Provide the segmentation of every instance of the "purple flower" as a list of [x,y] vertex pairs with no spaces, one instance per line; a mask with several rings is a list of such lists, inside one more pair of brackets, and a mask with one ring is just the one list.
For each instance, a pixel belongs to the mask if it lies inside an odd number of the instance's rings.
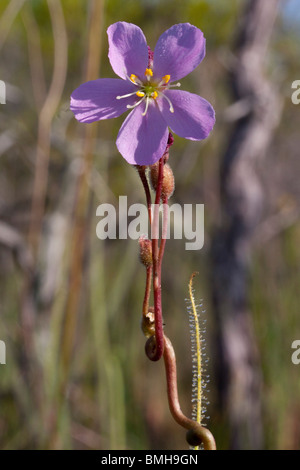
[[113,70],[121,79],[99,79],[82,84],[71,95],[71,108],[77,120],[84,123],[89,123],[99,120],[118,117],[129,109],[132,110],[121,126],[116,142],[119,151],[129,164],[152,165],[161,158],[166,148],[170,129],[179,136],[192,140],[201,140],[206,138],[214,126],[215,118],[213,107],[204,99],[197,95],[176,89],[181,86],[177,81],[191,72],[198,66],[205,56],[205,39],[201,30],[187,23],[174,25],[159,37],[152,57],[148,50],[146,39],[141,29],[136,25],[124,22],[118,22],[108,27],[109,52],[108,56]]

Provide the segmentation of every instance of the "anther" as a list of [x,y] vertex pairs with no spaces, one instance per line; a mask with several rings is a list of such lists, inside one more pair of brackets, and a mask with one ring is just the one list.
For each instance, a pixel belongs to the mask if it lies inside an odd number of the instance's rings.
[[141,86],[142,84],[141,80],[134,74],[131,74],[130,77],[126,75],[126,78],[132,83],[137,86]]
[[148,67],[145,71],[145,75],[147,78],[149,82],[150,79],[153,75],[153,71],[149,68]]
[[145,95],[145,93],[141,91],[137,91],[139,92],[136,92],[136,95],[139,97],[144,97]]
[[137,76],[135,74],[131,74],[130,76],[130,80],[134,83],[136,83]]
[[151,93],[151,97],[154,99],[156,99],[158,95],[159,94],[155,91]]
[[[165,85],[168,85],[168,86],[167,87],[167,88],[172,87],[175,85],[170,85],[167,84],[171,81],[170,80],[171,76],[169,75],[165,75],[165,77],[164,75],[158,85],[158,87],[165,87]],[[175,86],[179,86],[176,84]]]

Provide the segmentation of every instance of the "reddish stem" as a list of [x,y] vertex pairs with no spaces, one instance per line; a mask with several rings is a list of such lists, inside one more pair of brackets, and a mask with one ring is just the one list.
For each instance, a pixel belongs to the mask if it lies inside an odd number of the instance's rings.
[[153,281],[154,303],[155,333],[156,346],[155,350],[151,356],[151,360],[156,361],[162,357],[164,349],[164,343],[163,324],[162,315],[161,292],[161,260],[159,256],[158,245],[159,210],[162,189],[164,160],[162,157],[159,161],[159,168],[154,210],[153,223],[152,248],[153,268]]
[[149,309],[149,302],[151,290],[152,274],[152,266],[146,268],[146,284],[144,297],[143,306],[143,314],[145,317],[148,313]]
[[[205,450],[216,450],[216,445],[214,437],[210,431],[199,423],[185,416],[181,409],[178,396],[177,377],[177,370],[175,353],[171,341],[164,335],[164,354],[163,352],[165,366],[167,386],[167,393],[170,412],[176,422],[188,431],[186,437],[187,440],[190,445],[195,447],[203,444]],[[146,354],[151,360],[157,346],[153,336],[148,339],[145,346]]]
[[148,213],[150,225],[151,228],[152,221],[151,202],[151,195],[149,186],[148,181],[146,176],[145,167],[143,166],[137,166],[137,169],[144,188],[146,197]]
[[158,256],[159,262],[159,270],[161,276],[161,268],[166,242],[167,236],[168,216],[168,199],[169,198],[165,197],[162,202],[163,204],[163,225],[161,242],[159,252],[159,258]]
[[[150,189],[146,175],[145,166],[137,166],[138,172],[145,191],[147,205],[150,228],[152,224],[152,218],[151,205],[152,205]],[[146,282],[144,298],[143,305],[143,315],[146,316],[149,310],[149,303],[151,290],[152,274],[152,266],[148,266],[146,270]]]
[[197,446],[203,443],[205,450],[216,450],[216,445],[215,440],[211,432],[200,424],[195,421],[190,419],[185,416],[181,409],[178,397],[177,380],[177,370],[175,353],[171,341],[165,336],[164,358],[167,384],[167,391],[169,406],[172,415],[176,422],[189,431],[187,437],[188,441],[193,445]]
[[[151,196],[148,182],[145,171],[145,167],[141,166],[137,167],[139,175],[145,191],[150,225],[151,229],[152,245],[152,252],[153,268],[147,268],[147,275],[146,284],[143,307],[143,314],[147,315],[148,311],[152,274],[153,272],[154,309],[155,331],[155,347],[152,351],[152,354],[147,356],[152,360],[157,361],[162,357],[164,349],[163,321],[162,316],[161,289],[161,268],[166,239],[165,235],[166,231],[167,215],[164,210],[164,224],[162,240],[159,249],[158,244],[159,232],[158,234],[159,220],[159,209],[162,190],[163,176],[164,156],[159,161],[159,166],[155,202],[153,218],[153,223],[152,223],[151,200]],[[167,197],[162,202],[167,204]]]

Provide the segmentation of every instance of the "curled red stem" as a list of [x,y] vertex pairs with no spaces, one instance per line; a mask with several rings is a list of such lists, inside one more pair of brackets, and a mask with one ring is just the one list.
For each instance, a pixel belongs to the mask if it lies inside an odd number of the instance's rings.
[[171,341],[164,335],[164,360],[166,373],[167,387],[167,391],[169,406],[172,415],[176,422],[186,429],[188,430],[187,437],[188,442],[193,446],[197,446],[203,443],[204,449],[207,450],[216,450],[215,439],[210,431],[195,421],[186,417],[181,409],[178,397],[177,380],[177,370],[175,353]]

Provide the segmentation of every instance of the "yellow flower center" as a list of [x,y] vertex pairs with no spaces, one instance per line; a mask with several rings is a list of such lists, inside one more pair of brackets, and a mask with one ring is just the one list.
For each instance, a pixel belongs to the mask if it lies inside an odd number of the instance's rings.
[[160,96],[165,99],[168,103],[170,112],[174,114],[174,109],[171,100],[164,93],[164,91],[172,87],[176,87],[180,86],[180,83],[175,84],[171,85],[169,84],[171,77],[170,75],[164,75],[160,81],[153,79],[153,72],[151,68],[146,68],[144,75],[146,78],[141,79],[136,74],[131,74],[130,77],[127,77],[131,82],[139,88],[137,91],[121,96],[115,97],[118,99],[127,98],[131,96],[136,95],[139,99],[135,104],[131,105],[127,105],[128,110],[136,107],[143,102],[146,101],[145,111],[143,113],[144,116],[147,112],[149,104],[152,100],[156,100]]

